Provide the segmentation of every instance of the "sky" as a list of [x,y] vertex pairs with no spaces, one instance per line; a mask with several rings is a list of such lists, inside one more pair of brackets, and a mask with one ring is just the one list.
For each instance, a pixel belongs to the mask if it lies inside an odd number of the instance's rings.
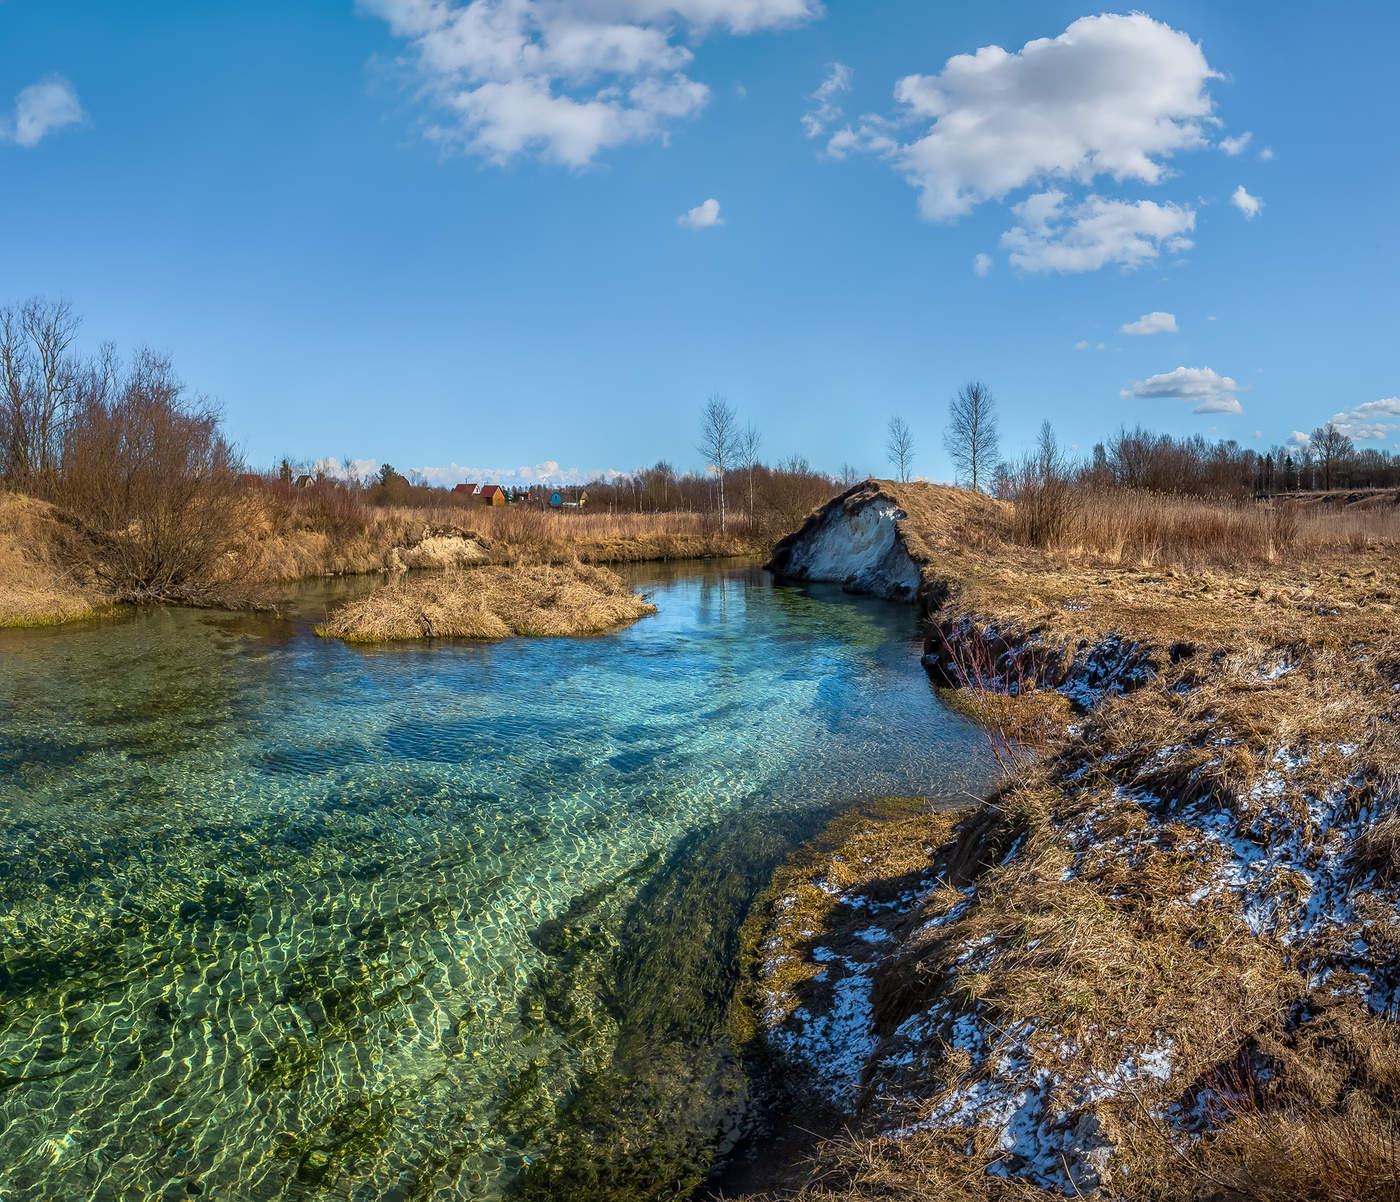
[[912,427],[919,476],[952,476],[941,438],[950,396],[967,379],[982,379],[997,397],[1004,454],[1021,451],[1048,418],[1063,444],[1083,451],[1123,423],[1268,448],[1334,418],[1364,446],[1400,447],[1400,254],[1394,205],[1400,186],[1400,91],[1393,62],[1400,12],[1392,3],[1169,2],[1105,12],[1079,4],[894,0],[258,0],[192,5],[180,0],[0,0],[0,304],[66,297],[84,317],[83,344],[166,351],[191,389],[214,398],[250,464],[327,459],[424,471],[431,481],[577,479],[665,460],[698,471],[700,407],[717,392],[761,432],[765,458],[801,455],[822,470],[885,474],[885,423],[897,413]]

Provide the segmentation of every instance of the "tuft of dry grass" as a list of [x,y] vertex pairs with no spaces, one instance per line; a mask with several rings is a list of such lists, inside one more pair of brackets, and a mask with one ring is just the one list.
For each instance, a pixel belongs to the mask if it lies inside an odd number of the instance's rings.
[[493,640],[514,636],[561,637],[594,634],[616,629],[656,612],[656,607],[634,593],[616,573],[600,567],[576,563],[560,565],[488,566],[397,580],[358,600],[337,608],[315,633],[355,643],[366,643],[448,637]]

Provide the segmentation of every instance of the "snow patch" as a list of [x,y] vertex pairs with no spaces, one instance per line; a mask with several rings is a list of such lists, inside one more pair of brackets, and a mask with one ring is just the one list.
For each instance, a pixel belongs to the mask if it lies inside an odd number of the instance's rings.
[[835,505],[774,555],[773,570],[783,578],[841,583],[847,590],[902,600],[913,600],[922,582],[921,570],[908,553],[896,525],[906,514],[889,500],[879,497],[857,507]]

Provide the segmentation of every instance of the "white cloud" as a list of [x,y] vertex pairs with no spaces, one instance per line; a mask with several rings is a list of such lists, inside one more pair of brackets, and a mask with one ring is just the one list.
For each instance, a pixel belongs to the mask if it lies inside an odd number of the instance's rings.
[[1263,161],[1273,161],[1276,157],[1275,151],[1270,147],[1263,147],[1259,153],[1259,159]]
[[[910,75],[898,81],[893,95],[901,108],[894,120],[870,116],[834,135],[828,151],[837,156],[859,148],[888,157],[918,191],[921,214],[932,221],[964,215],[983,201],[1004,199],[1011,191],[1042,180],[1072,180],[1086,184],[1101,175],[1156,184],[1168,174],[1164,161],[1177,152],[1206,145],[1205,126],[1213,119],[1208,84],[1215,77],[1199,46],[1185,34],[1142,14],[1107,15],[1077,19],[1058,37],[1033,40],[1014,53],[994,45],[948,59],[937,75]],[[920,135],[906,141],[901,130],[915,124],[926,127]]]
[[20,90],[15,101],[13,120],[0,117],[0,141],[10,141],[27,148],[34,147],[50,132],[84,121],[85,115],[75,89],[65,78],[54,75]]
[[1220,149],[1230,157],[1238,156],[1246,147],[1252,139],[1252,132],[1247,131],[1238,136],[1222,138],[1218,144]]
[[1083,351],[1089,349],[1090,343],[1086,340],[1081,340],[1075,343],[1074,348],[1077,351]]
[[446,466],[424,466],[418,470],[428,483],[451,486],[459,483],[493,483],[519,485],[536,484],[576,484],[589,483],[595,480],[612,480],[626,474],[616,469],[596,469],[564,468],[556,460],[512,468],[490,468],[463,466],[453,462]]
[[1054,190],[1033,195],[1011,209],[1020,223],[1002,235],[1001,245],[1009,251],[1012,264],[1024,270],[1072,273],[1095,270],[1113,262],[1128,270],[1157,258],[1162,248],[1172,252],[1189,249],[1193,244],[1186,236],[1195,226],[1195,211],[1180,206],[1149,201],[1126,202],[1093,195],[1070,205],[1064,192]]
[[1121,333],[1129,335],[1149,335],[1161,333],[1179,333],[1175,315],[1167,312],[1155,311],[1144,315],[1135,321],[1124,324],[1120,329]]
[[1231,197],[1231,201],[1244,215],[1248,220],[1252,220],[1260,211],[1263,206],[1263,201],[1259,198],[1248,193],[1243,185],[1239,185]]
[[973,268],[975,274],[980,277],[985,277],[990,273],[994,265],[993,258],[989,255],[984,253],[980,253],[975,256]]
[[841,94],[851,89],[853,74],[850,68],[838,62],[828,63],[828,75],[809,98],[817,102],[816,107],[803,115],[801,120],[807,136],[813,138],[820,136],[834,123],[842,118],[844,113],[838,99]]
[[1241,387],[1233,378],[1220,375],[1208,367],[1198,368],[1179,367],[1170,372],[1158,374],[1137,382],[1120,393],[1123,398],[1158,399],[1172,399],[1196,403],[1192,411],[1199,414],[1218,413],[1238,414],[1244,412],[1235,395]]
[[312,475],[325,475],[332,478],[343,480],[352,479],[359,480],[377,473],[380,465],[376,459],[368,458],[359,458],[351,459],[343,463],[334,456],[315,461],[310,469]]
[[709,198],[677,218],[677,224],[693,229],[709,228],[723,224],[723,220],[720,216],[720,204],[715,198]]
[[1386,439],[1394,431],[1400,428],[1400,397],[1390,397],[1360,404],[1349,411],[1340,412],[1332,416],[1331,421],[1343,433],[1357,441],[1378,441]]
[[581,169],[607,148],[664,137],[672,123],[694,115],[708,102],[709,88],[685,74],[695,56],[690,44],[716,31],[739,35],[788,26],[821,14],[817,0],[434,0],[359,0],[362,9],[386,19],[393,34],[410,42],[412,66],[421,79],[421,91],[445,116],[426,133],[445,147],[464,149],[501,164],[532,151],[551,161]]
[[1285,442],[1285,445],[1299,451],[1304,451],[1310,448],[1312,444],[1310,436],[1302,431],[1294,430]]

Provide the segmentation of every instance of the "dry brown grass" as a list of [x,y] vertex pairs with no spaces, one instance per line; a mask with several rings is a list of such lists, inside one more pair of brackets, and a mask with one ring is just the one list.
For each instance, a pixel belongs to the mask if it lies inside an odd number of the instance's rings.
[[[863,874],[902,883],[920,875],[941,883],[885,918],[858,906],[860,923],[882,922],[889,937],[873,979],[874,1047],[858,1101],[784,1196],[807,1202],[899,1198],[981,1199],[1056,1195],[958,1106],[986,1096],[1017,1100],[1027,1081],[1049,1082],[1030,1146],[1067,1147],[1059,1189],[1125,1199],[1282,1199],[1370,1202],[1399,1197],[1400,1032],[1383,999],[1400,988],[1400,828],[1395,817],[1400,776],[1400,551],[1381,511],[1363,549],[1352,547],[1356,514],[1299,513],[1293,539],[1282,542],[1270,513],[1154,500],[1099,527],[1115,534],[1094,547],[1035,549],[1008,540],[994,504],[967,497],[945,507],[943,489],[889,486],[906,514],[905,533],[925,564],[931,652],[954,684],[982,682],[971,702],[1011,731],[1024,712],[1024,698],[1059,688],[1092,704],[1035,762],[1016,764],[994,797],[964,816],[954,839],[902,848],[881,873],[878,852]],[[777,943],[794,956],[774,978],[800,1003],[820,1006],[809,948],[840,938],[853,911],[824,894],[803,918],[804,939]],[[1124,1078],[1123,1067],[1142,1055],[1165,1054],[1170,1075]],[[1097,1139],[1108,1152],[1106,1171],[1073,1155]],[[1121,532],[1168,531],[1119,550]],[[1212,557],[1276,546],[1224,568]],[[967,1029],[987,1040],[985,1055],[967,1054]],[[924,1125],[898,1140],[883,1134],[907,1124]],[[782,935],[775,919],[756,942]]]
[[261,499],[258,514],[247,526],[236,560],[250,578],[277,581],[405,568],[466,566],[477,563],[562,562],[621,563],[747,554],[760,549],[741,527],[721,535],[715,526],[699,515],[686,513],[624,514],[549,511],[519,507],[429,510],[403,507],[365,508],[350,520],[330,522]]
[[[1137,491],[1062,488],[1056,502],[1066,513],[1052,522],[1033,512],[1022,519],[1015,505],[946,486],[876,481],[857,490],[851,499],[858,503],[873,485],[895,498],[908,515],[905,536],[916,559],[935,565],[950,553],[960,559],[965,550],[1014,555],[1035,549],[1062,563],[1181,570],[1252,568],[1257,565],[1310,565],[1330,557],[1400,547],[1400,504],[1332,504],[1289,497],[1269,502],[1214,500]],[[1043,539],[1032,535],[1041,528],[1054,532]],[[1034,509],[1036,497],[1022,503]]]
[[[253,487],[226,499],[234,537],[197,586],[185,590],[186,599],[233,606],[273,604],[281,583],[320,576],[529,563],[620,563],[750,554],[762,549],[760,540],[737,523],[723,535],[710,520],[693,513],[617,514],[538,510],[519,507],[430,509],[368,506],[344,490],[326,489],[309,496]],[[50,505],[18,494],[0,494],[0,625],[51,623],[89,615],[94,607],[117,600],[97,585],[93,566],[101,567],[102,549]]]
[[616,629],[657,611],[655,607],[633,592],[617,574],[603,567],[577,564],[504,567],[492,566],[400,579],[337,609],[315,630],[318,635],[362,643],[449,637],[491,640],[514,636],[561,637],[594,634]]
[[111,600],[91,578],[74,566],[76,558],[67,547],[78,536],[59,521],[50,505],[15,493],[0,492],[0,627],[47,625],[89,617]]

